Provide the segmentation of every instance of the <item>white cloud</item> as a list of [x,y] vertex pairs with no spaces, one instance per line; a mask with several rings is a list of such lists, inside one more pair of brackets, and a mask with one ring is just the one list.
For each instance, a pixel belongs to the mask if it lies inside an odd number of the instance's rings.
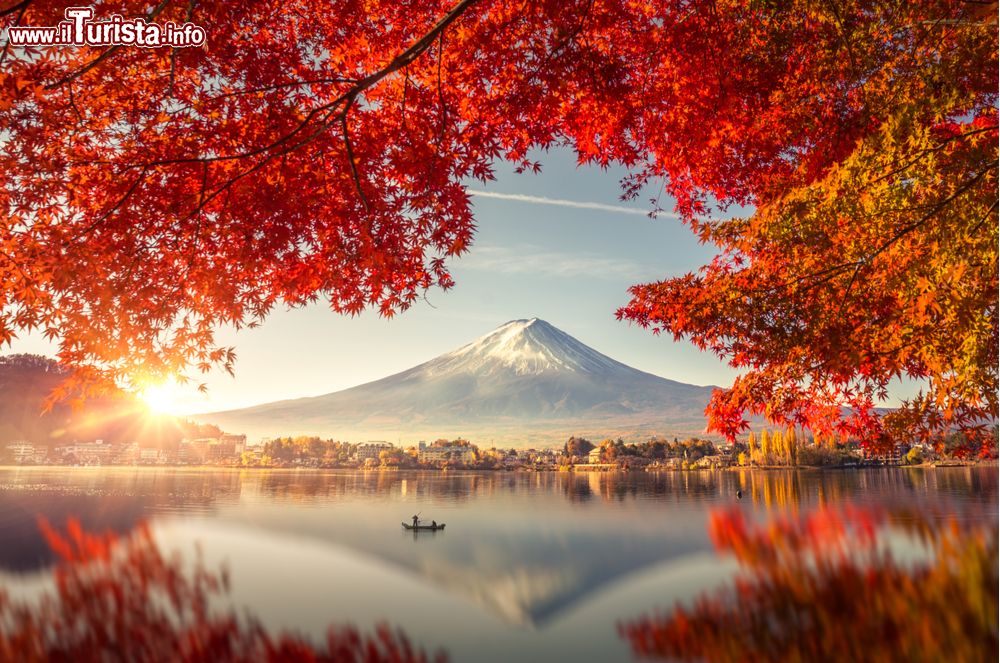
[[582,277],[599,278],[635,282],[645,279],[655,278],[655,271],[630,262],[613,259],[591,253],[574,254],[540,250],[537,246],[526,245],[511,247],[485,246],[476,245],[458,265],[462,268],[506,274],[520,274],[553,277],[574,278]]
[[[596,210],[622,214],[648,216],[648,210],[630,207],[593,202],[585,202],[520,194],[509,194],[480,190],[469,189],[468,193],[473,196],[518,202],[558,206],[580,209]],[[657,216],[673,218],[678,218],[675,214],[661,213]]]

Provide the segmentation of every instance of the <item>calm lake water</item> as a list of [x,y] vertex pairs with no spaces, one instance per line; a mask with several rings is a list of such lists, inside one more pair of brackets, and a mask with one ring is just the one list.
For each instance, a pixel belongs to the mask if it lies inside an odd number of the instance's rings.
[[[618,624],[660,611],[728,582],[738,566],[715,550],[707,529],[711,512],[737,508],[756,521],[809,512],[825,504],[847,504],[995,524],[999,516],[996,467],[843,471],[635,473],[555,473],[276,471],[54,468],[0,468],[0,584],[15,596],[28,596],[51,584],[52,557],[35,523],[39,515],[58,525],[75,515],[89,529],[125,532],[148,520],[162,548],[190,552],[199,546],[209,567],[228,566],[233,604],[256,615],[269,627],[319,636],[330,623],[350,623],[367,631],[382,621],[401,628],[414,642],[431,651],[443,649],[453,661],[624,661],[633,658],[629,644],[619,633]],[[422,519],[448,523],[444,532],[412,534],[399,525],[419,511]],[[890,541],[898,554],[920,556],[915,544]]]

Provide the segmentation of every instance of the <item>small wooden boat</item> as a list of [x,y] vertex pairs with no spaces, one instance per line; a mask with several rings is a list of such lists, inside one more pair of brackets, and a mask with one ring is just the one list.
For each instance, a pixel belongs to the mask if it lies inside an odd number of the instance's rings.
[[433,531],[442,530],[445,528],[445,524],[443,523],[435,525],[428,525],[422,524],[415,526],[404,522],[400,524],[407,530],[420,531]]

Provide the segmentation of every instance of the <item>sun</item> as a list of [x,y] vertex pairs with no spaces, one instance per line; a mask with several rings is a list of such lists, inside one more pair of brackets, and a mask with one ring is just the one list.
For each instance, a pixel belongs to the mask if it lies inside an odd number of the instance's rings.
[[159,384],[150,386],[143,389],[139,394],[141,399],[152,412],[159,414],[174,414],[180,405],[181,393],[179,386],[175,380],[171,378]]

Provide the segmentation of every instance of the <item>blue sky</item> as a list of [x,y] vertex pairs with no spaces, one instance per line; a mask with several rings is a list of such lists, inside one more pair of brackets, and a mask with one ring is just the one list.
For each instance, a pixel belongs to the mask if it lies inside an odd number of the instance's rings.
[[[497,181],[484,186],[473,183],[469,189],[488,193],[473,196],[478,229],[472,251],[452,263],[456,286],[447,292],[435,290],[405,313],[387,320],[370,311],[354,319],[334,314],[321,304],[293,311],[277,311],[258,329],[222,336],[238,348],[237,378],[214,374],[208,381],[210,393],[206,399],[195,397],[184,406],[191,411],[220,409],[294,397],[326,393],[384,377],[458,347],[512,319],[540,317],[600,351],[637,368],[677,380],[699,384],[723,384],[735,375],[722,362],[689,346],[615,320],[615,309],[627,302],[629,285],[690,271],[712,256],[709,248],[700,246],[691,233],[672,217],[648,218],[649,195],[625,204],[619,200],[621,171],[577,167],[573,153],[561,151],[539,155],[544,167],[541,175],[518,174],[501,164]],[[611,210],[534,201],[530,198],[605,205]],[[517,199],[493,197],[488,194],[521,197]]]
[[[405,313],[387,320],[372,312],[353,318],[336,315],[321,303],[297,310],[276,310],[259,329],[221,332],[219,341],[237,347],[236,378],[218,372],[205,377],[210,392],[201,396],[191,386],[174,397],[176,414],[220,410],[276,400],[327,393],[384,377],[458,347],[512,319],[540,317],[603,353],[632,366],[671,379],[701,385],[727,385],[736,374],[719,359],[692,346],[615,320],[615,310],[628,301],[627,288],[634,283],[653,281],[691,271],[712,258],[711,248],[698,244],[692,233],[671,215],[648,219],[652,191],[627,204],[619,201],[621,171],[579,167],[570,151],[554,151],[537,156],[544,166],[541,174],[516,174],[504,164],[499,164],[497,180],[484,187],[474,182],[469,189],[486,193],[474,196],[478,232],[470,253],[452,262],[456,286],[448,292],[435,290]],[[52,354],[52,348],[35,335],[15,342],[12,351]],[[660,206],[670,209],[671,201],[663,199]]]

